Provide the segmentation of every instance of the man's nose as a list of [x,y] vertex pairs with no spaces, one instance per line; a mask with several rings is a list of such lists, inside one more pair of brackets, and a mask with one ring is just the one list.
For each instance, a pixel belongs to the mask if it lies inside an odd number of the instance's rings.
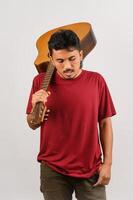
[[64,63],[64,69],[71,68],[71,64],[69,60],[65,60]]

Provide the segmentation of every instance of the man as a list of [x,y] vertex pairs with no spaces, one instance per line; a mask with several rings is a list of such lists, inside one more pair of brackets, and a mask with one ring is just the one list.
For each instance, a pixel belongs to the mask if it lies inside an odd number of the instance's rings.
[[40,140],[40,150],[37,159],[40,164],[40,189],[46,200],[71,200],[73,192],[75,191],[75,195],[78,200],[106,200],[106,193],[105,186],[109,183],[111,176],[112,154],[113,134],[111,122],[111,116],[115,115],[116,113],[107,85],[102,75],[96,72],[88,71],[82,68],[83,52],[80,46],[80,41],[76,33],[70,30],[60,30],[52,35],[48,43],[49,50],[52,62],[56,69],[52,83],[50,84],[47,92],[39,88],[42,81],[46,73],[41,73],[34,78],[32,87],[26,112],[28,121],[30,124],[30,113],[33,107],[38,101],[42,101],[48,108],[44,121],[41,127]]

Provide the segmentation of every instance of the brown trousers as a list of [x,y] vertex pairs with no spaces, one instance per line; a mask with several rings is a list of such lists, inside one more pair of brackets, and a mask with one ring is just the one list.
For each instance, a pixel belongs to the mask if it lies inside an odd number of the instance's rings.
[[77,178],[64,175],[57,172],[53,170],[43,162],[44,163],[40,163],[40,190],[43,194],[45,200],[72,200],[72,195],[75,190],[75,196],[77,200],[106,200],[106,192],[105,187],[104,185],[100,185],[95,187],[93,187],[93,184],[96,183],[96,182],[98,178],[98,174],[93,175],[91,178]]

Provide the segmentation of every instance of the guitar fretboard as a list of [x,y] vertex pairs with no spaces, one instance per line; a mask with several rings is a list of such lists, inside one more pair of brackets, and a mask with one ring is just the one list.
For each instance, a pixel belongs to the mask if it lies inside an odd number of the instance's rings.
[[43,89],[47,90],[48,87],[50,82],[55,68],[52,64],[53,63],[49,62],[49,65],[48,65],[45,77],[42,82],[41,87],[41,89]]

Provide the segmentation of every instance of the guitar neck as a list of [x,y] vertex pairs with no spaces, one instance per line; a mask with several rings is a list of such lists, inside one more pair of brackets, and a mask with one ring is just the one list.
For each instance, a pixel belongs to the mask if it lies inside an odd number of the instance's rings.
[[55,68],[51,63],[50,61],[49,64],[47,68],[46,74],[43,80],[41,85],[41,89],[47,90],[48,87],[52,78],[53,73]]

